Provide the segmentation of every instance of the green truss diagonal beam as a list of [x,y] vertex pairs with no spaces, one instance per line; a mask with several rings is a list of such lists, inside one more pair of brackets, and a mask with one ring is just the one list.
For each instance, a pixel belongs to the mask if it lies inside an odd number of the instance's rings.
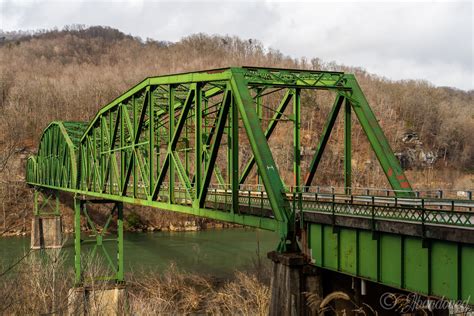
[[358,83],[354,75],[346,74],[347,86],[352,90],[346,93],[354,111],[367,137],[392,188],[397,191],[398,196],[407,197],[413,197],[414,193],[404,173],[387,140]]

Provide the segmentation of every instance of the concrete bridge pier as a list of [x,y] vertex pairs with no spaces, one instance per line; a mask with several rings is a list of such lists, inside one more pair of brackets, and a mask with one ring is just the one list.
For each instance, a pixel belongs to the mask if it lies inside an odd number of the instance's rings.
[[62,215],[35,215],[32,220],[31,239],[31,249],[56,249],[62,247]]
[[81,286],[70,289],[68,295],[68,315],[75,316],[100,315],[122,315],[126,314],[127,308],[127,295],[125,285],[114,285],[107,287],[97,287],[99,288]]
[[272,260],[271,297],[269,315],[273,316],[288,315],[295,316],[310,315],[311,311],[308,303],[308,299],[305,294],[310,292],[321,299],[323,294],[322,282],[320,273],[315,266],[310,265],[306,257],[301,253],[279,253],[275,251],[268,253],[268,258]]
[[34,215],[32,220],[31,237],[31,249],[56,249],[62,247],[62,217],[60,211],[59,191],[55,191],[40,189],[35,189],[34,194],[34,204],[33,211]]

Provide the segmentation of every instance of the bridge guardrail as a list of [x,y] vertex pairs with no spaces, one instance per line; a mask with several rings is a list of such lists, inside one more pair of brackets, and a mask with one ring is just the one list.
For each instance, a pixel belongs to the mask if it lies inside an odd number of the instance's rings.
[[[415,222],[426,224],[456,226],[466,228],[474,228],[474,214],[471,210],[474,206],[473,202],[469,200],[456,200],[429,198],[402,198],[382,196],[353,195],[295,192],[286,194],[292,205],[293,210],[307,212],[317,212],[338,215],[351,216],[400,221]],[[266,193],[262,191],[239,190],[239,205],[264,209],[270,208]],[[231,205],[231,189],[220,189],[216,188],[209,189],[207,201]]]

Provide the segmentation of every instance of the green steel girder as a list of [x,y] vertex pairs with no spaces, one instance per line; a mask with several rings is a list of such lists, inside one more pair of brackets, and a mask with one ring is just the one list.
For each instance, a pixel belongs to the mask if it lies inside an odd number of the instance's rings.
[[37,156],[29,157],[27,164],[27,181],[53,185],[59,187],[76,188],[77,172],[78,167],[76,155],[79,144],[79,139],[78,135],[83,133],[87,123],[77,122],[64,122],[56,121],[49,124],[44,131],[41,138]]
[[[268,197],[278,229],[283,239],[291,235],[290,222],[294,215],[285,194],[287,189],[281,178],[267,141],[289,103],[293,98],[294,140],[294,170],[296,187],[300,187],[300,93],[301,89],[322,89],[336,91],[337,98],[304,184],[310,186],[336,118],[343,101],[347,100],[345,111],[345,185],[350,186],[350,104],[361,124],[393,188],[400,191],[399,196],[410,195],[411,189],[353,75],[335,72],[247,67],[239,67],[147,78],[100,110],[87,128],[74,133],[75,144],[71,141],[65,128],[59,123],[51,123],[60,129],[74,164],[68,163],[70,170],[63,168],[68,159],[67,155],[56,154],[65,160],[45,163],[51,157],[42,148],[56,151],[50,140],[53,128],[48,127],[43,136],[38,157],[29,159],[27,169],[30,183],[43,184],[60,189],[67,187],[79,191],[131,197],[149,202],[159,200],[174,204],[176,185],[186,187],[187,197],[192,200],[190,208],[202,208],[205,204],[207,191],[212,180],[213,173],[208,170],[213,169],[219,183],[228,182],[233,193],[232,206],[228,212],[229,222],[238,211],[238,185],[244,183],[252,167],[256,163],[259,175]],[[265,89],[288,89],[264,133],[261,124],[261,96]],[[239,126],[238,122],[242,122],[252,150],[251,158],[241,173],[238,169],[239,162],[238,149]],[[224,131],[228,134],[229,144],[227,158],[229,167],[227,180],[220,177],[219,166],[215,163]],[[71,185],[67,186],[57,181],[60,167],[71,179]],[[257,89],[259,95],[256,99],[251,96],[251,89]],[[161,187],[168,181],[167,192],[162,192]],[[181,163],[180,152],[184,152],[185,164]],[[189,133],[194,134],[194,141],[189,141]],[[215,114],[208,116],[211,106]],[[220,98],[220,102],[212,103],[214,98]],[[76,150],[81,159],[75,158]],[[212,129],[206,126],[211,121]],[[226,110],[231,114],[227,119]]]
[[[304,185],[310,187],[339,111],[345,101],[345,184],[348,188],[351,183],[350,157],[351,149],[351,110],[355,113],[392,187],[399,196],[412,196],[411,188],[354,76],[340,72],[244,67],[236,67],[147,78],[102,108],[88,125],[81,123],[53,122],[44,131],[37,155],[27,160],[27,183],[36,186],[119,202],[143,205],[276,231],[281,237],[280,250],[285,250],[288,245],[295,247],[295,213],[289,202],[286,188],[272,154],[268,140],[289,104],[293,100],[293,115],[288,117],[293,123],[294,184],[299,191],[301,184],[300,134],[301,124],[301,92],[305,89],[318,89],[334,91],[337,97],[328,119],[315,156],[312,161]],[[273,214],[269,217],[242,213],[239,197],[240,184],[244,183],[254,165],[257,165],[258,182],[264,185],[266,200]],[[262,124],[263,96],[279,91],[285,93],[264,131]],[[224,197],[229,206],[219,209],[209,204],[213,178],[226,190],[230,189],[231,194]],[[246,137],[251,149],[251,157],[243,170],[239,170],[239,149],[241,137]],[[227,150],[226,157],[220,157],[219,153]],[[228,168],[224,174],[221,168]],[[246,134],[238,132],[242,128]]]
[[470,300],[474,291],[474,272],[472,265],[474,258],[474,246],[469,244],[437,240],[432,240],[426,245],[422,238],[388,233],[378,233],[378,238],[373,238],[373,231],[356,228],[340,227],[335,231],[332,225],[328,225],[316,223],[307,223],[307,250],[316,266],[372,281],[403,290],[441,298],[445,300],[460,301],[471,304]]

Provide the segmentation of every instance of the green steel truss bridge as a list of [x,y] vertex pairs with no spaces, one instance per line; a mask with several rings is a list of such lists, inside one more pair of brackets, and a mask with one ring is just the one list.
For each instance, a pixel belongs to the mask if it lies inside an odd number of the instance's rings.
[[[118,282],[124,281],[123,250],[123,203],[141,205],[274,231],[280,236],[279,252],[301,250],[317,266],[408,291],[456,300],[464,300],[474,294],[474,205],[470,191],[460,198],[448,196],[442,192],[413,192],[354,75],[340,72],[244,67],[219,69],[147,78],[102,108],[90,122],[53,122],[43,131],[37,155],[30,157],[27,163],[27,182],[35,188],[35,214],[59,214],[59,191],[74,195],[75,257],[76,285],[84,284],[84,265],[80,258],[86,243],[91,243],[93,254],[103,254],[110,267],[111,274],[103,278]],[[356,188],[352,186],[351,157],[351,130],[353,120],[358,120],[390,185],[386,190]],[[334,93],[335,99],[313,156],[307,165],[301,163],[301,147],[302,101],[310,90],[327,90]],[[317,187],[313,181],[339,111],[344,125],[344,188]],[[293,183],[285,183],[274,158],[271,137],[276,127],[283,121],[290,122],[287,141],[293,143]],[[104,226],[99,229],[85,207],[90,203],[110,203],[113,207]],[[81,215],[93,232],[90,237],[81,232]],[[117,255],[111,256],[103,245],[109,240],[115,245]],[[108,228],[116,221],[116,238],[112,238]],[[254,180],[258,171],[258,184]]]

